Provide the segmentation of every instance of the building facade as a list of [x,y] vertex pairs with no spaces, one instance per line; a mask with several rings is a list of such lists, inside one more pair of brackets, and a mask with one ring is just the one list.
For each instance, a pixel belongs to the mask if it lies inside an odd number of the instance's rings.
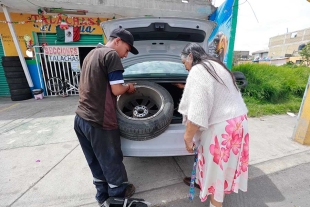
[[310,40],[310,28],[306,28],[308,29],[298,30],[300,31],[291,32],[273,37],[270,38],[269,45],[269,55],[268,55],[271,59],[275,58],[292,57],[300,56],[298,53],[299,47],[303,44],[307,44]]

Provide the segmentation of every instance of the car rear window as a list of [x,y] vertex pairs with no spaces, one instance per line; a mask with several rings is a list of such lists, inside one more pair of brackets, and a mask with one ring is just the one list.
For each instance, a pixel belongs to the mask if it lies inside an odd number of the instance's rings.
[[165,61],[148,61],[146,62],[138,63],[134,65],[128,66],[130,67],[125,68],[125,72],[123,73],[124,77],[128,76],[141,75],[162,75],[166,76],[183,75],[187,75],[189,71],[187,71],[182,63],[171,62]]

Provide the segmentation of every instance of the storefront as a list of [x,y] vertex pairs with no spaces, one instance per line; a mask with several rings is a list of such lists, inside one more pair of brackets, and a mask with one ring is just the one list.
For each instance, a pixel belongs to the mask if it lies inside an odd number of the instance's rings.
[[10,94],[10,93],[7,81],[5,75],[4,70],[2,64],[2,56],[4,56],[5,55],[3,47],[2,39],[0,35],[0,96],[9,96]]
[[[27,58],[26,51],[34,54],[32,64],[38,64],[28,70],[35,69],[38,75],[40,84],[35,85],[35,88],[41,88],[45,89],[45,95],[58,95],[48,90],[47,87],[48,80],[56,75],[63,80],[68,79],[69,83],[73,85],[78,84],[73,81],[77,78],[78,69],[81,68],[83,60],[90,50],[94,48],[99,43],[105,43],[106,41],[102,30],[100,26],[100,22],[108,20],[103,18],[93,17],[78,17],[61,14],[53,16],[47,15],[11,13],[12,22],[6,22],[3,13],[0,13],[0,24],[1,28],[2,44],[0,44],[0,58],[5,55],[8,56],[18,56],[18,54],[9,29],[7,24],[13,24],[21,49],[24,54]],[[61,58],[55,54],[51,55],[46,54],[44,48],[56,48],[54,47],[71,49],[75,48],[77,51],[76,59]],[[5,80],[6,79],[1,64],[0,69],[0,96],[10,96],[10,91]],[[64,33],[66,35],[62,40],[59,33],[69,31],[68,28],[71,28],[71,33]],[[67,92],[70,96],[78,93],[74,90]],[[75,31],[79,32],[77,40],[73,38]],[[71,40],[67,41],[68,34],[72,36]],[[66,57],[71,54],[61,54]],[[31,70],[30,74],[34,74]]]

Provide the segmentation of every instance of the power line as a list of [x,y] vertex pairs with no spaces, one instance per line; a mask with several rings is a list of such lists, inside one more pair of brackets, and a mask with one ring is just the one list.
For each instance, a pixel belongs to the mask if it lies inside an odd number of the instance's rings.
[[246,0],[242,3],[237,5],[239,6],[244,4],[249,0]]
[[33,3],[28,0],[26,1],[33,5],[39,7],[41,7]]
[[247,1],[250,6],[255,17],[258,23],[259,23],[258,19],[249,1],[247,0],[246,1],[246,3]]

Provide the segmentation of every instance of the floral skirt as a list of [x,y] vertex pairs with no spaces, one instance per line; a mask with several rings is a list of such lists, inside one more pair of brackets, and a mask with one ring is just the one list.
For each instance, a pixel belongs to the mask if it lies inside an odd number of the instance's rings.
[[233,192],[238,193],[238,190],[247,191],[248,173],[249,151],[249,140],[247,114],[211,126],[205,131],[199,132],[195,135],[195,139],[198,143],[198,160],[196,174],[196,183],[201,187],[200,198],[202,202],[207,200],[208,195],[213,194],[216,201],[223,203],[224,195]]

